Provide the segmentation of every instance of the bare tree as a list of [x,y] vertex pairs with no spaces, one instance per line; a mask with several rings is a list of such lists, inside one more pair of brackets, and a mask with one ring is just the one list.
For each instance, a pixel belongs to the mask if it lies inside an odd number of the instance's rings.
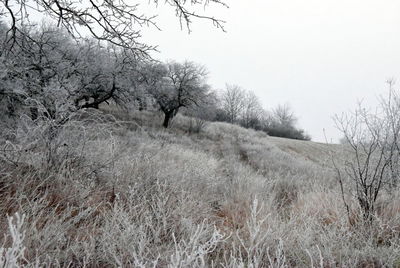
[[170,121],[179,111],[179,109],[183,107],[188,108],[192,106],[199,106],[204,100],[209,90],[209,87],[206,83],[207,73],[204,67],[187,61],[183,63],[171,62],[162,65],[160,64],[151,65],[143,76],[143,82],[147,84],[147,89],[150,95],[152,95],[165,115],[163,125],[166,129],[169,125]]
[[[106,41],[118,46],[133,50],[137,56],[148,56],[148,51],[155,48],[140,41],[141,33],[141,28],[145,26],[152,26],[158,28],[155,14],[145,15],[141,8],[140,3],[130,3],[125,0],[114,1],[106,0],[90,0],[86,1],[64,0],[2,0],[0,3],[0,19],[10,21],[11,25],[6,34],[6,41],[8,49],[18,43],[17,34],[21,29],[21,25],[30,25],[29,15],[34,11],[48,16],[58,23],[56,24],[62,27],[75,37],[80,37],[81,29],[86,29],[95,39]],[[223,21],[208,15],[198,13],[195,11],[197,6],[207,6],[213,4],[227,6],[222,0],[194,0],[190,1],[182,0],[167,0],[163,2],[174,10],[182,25],[185,24],[189,30],[192,20],[196,18],[209,20],[217,27],[223,29]],[[159,0],[153,0],[148,2],[158,5]]]
[[236,85],[232,85],[226,84],[226,89],[223,91],[221,96],[222,108],[227,115],[228,119],[230,123],[234,123],[238,121],[240,115],[242,114],[244,106],[245,91],[243,89]]
[[264,111],[262,107],[258,97],[252,91],[248,91],[244,93],[243,104],[243,109],[241,117],[241,125],[247,128],[253,128],[255,129],[259,127],[260,121]]
[[296,124],[297,120],[289,105],[287,104],[283,104],[285,105],[279,105],[274,109],[272,111],[272,115],[275,121],[279,124],[286,127],[293,126]]
[[375,204],[379,195],[386,185],[389,189],[395,187],[399,177],[399,144],[398,140],[400,136],[400,100],[393,88],[393,82],[389,81],[389,94],[387,98],[381,98],[380,106],[373,112],[367,110],[360,104],[354,113],[345,114],[335,117],[335,121],[338,128],[344,135],[344,140],[349,152],[350,159],[346,161],[344,170],[342,170],[335,164],[338,175],[338,179],[342,192],[344,202],[344,185],[349,181],[363,213],[364,220],[370,223],[373,219],[376,207]]
[[389,148],[386,144],[385,157],[389,163],[389,179],[391,188],[396,188],[398,184],[400,177],[400,97],[398,91],[394,87],[395,83],[394,79],[390,79],[386,82],[389,88],[389,93],[387,97],[380,97],[379,99],[382,110],[382,117],[385,118],[384,125],[388,137],[389,143]]

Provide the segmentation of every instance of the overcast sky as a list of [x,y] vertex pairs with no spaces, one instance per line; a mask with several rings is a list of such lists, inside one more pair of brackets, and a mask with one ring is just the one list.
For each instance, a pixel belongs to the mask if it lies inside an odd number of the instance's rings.
[[160,53],[152,54],[159,59],[191,60],[206,65],[210,73],[209,83],[216,89],[224,88],[225,83],[236,84],[246,89],[254,91],[260,98],[265,109],[270,109],[279,104],[289,103],[299,118],[299,126],[305,129],[312,137],[314,141],[325,141],[323,129],[326,130],[328,140],[337,141],[341,134],[335,129],[332,117],[336,114],[352,109],[359,100],[363,99],[366,104],[373,105],[377,96],[388,91],[384,82],[391,77],[398,78],[400,87],[400,0],[245,0],[230,0],[229,9],[219,8],[206,10],[207,13],[226,20],[226,33],[214,28],[206,21],[194,21],[191,35],[185,29],[181,30],[178,22],[171,11],[162,6],[158,8],[160,31],[144,31],[143,41],[159,46]]

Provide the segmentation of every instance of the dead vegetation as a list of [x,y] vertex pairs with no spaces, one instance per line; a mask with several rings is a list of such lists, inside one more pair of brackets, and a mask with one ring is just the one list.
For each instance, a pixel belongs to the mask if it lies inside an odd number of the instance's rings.
[[[198,133],[187,134],[188,118],[181,116],[174,118],[171,129],[163,130],[151,118],[158,115],[148,112],[123,113],[123,121],[131,121],[138,127],[128,128],[119,122],[118,111],[113,111],[114,117],[97,113],[78,117],[59,129],[58,135],[48,140],[38,128],[44,125],[25,124],[18,129],[14,141],[2,141],[2,155],[0,169],[0,246],[0,263],[2,267],[22,266],[27,267],[223,267],[399,267],[400,208],[397,196],[382,195],[376,209],[377,224],[367,229],[362,222],[362,211],[353,196],[346,196],[351,212],[351,221],[347,221],[347,212],[341,201],[341,192],[335,180],[335,171],[323,158],[329,149],[340,159],[342,147],[270,138],[263,133],[224,123],[209,123]],[[317,161],[308,156],[318,155]],[[101,119],[95,122],[94,117]]]

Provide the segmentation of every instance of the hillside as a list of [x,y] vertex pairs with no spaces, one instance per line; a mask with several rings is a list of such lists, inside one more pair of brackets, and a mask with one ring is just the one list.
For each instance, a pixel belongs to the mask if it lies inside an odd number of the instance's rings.
[[161,129],[161,115],[149,112],[128,112],[113,110],[102,112],[87,110],[60,128],[57,136],[48,137],[49,122],[35,123],[28,120],[22,121],[11,142],[2,141],[3,149],[0,168],[0,227],[1,233],[0,264],[25,266],[84,267],[334,267],[400,267],[398,239],[400,208],[395,201],[385,200],[378,216],[380,225],[368,231],[357,225],[359,214],[354,198],[347,195],[351,208],[352,225],[348,222],[332,163],[332,158],[341,163],[345,155],[343,146],[270,137],[264,133],[225,123],[207,123],[199,133],[188,133],[191,118],[177,115],[169,129]]

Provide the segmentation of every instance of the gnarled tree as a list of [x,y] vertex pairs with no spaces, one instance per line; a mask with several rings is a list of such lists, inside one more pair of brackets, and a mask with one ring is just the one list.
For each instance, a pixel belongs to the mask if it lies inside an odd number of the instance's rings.
[[168,128],[171,119],[178,113],[179,109],[183,107],[188,108],[192,106],[200,106],[205,99],[208,93],[210,87],[206,83],[207,73],[204,67],[189,61],[185,61],[184,63],[170,62],[163,64],[155,64],[147,67],[146,73],[142,73],[143,81],[146,85],[148,92],[156,101],[164,115],[163,127]]

